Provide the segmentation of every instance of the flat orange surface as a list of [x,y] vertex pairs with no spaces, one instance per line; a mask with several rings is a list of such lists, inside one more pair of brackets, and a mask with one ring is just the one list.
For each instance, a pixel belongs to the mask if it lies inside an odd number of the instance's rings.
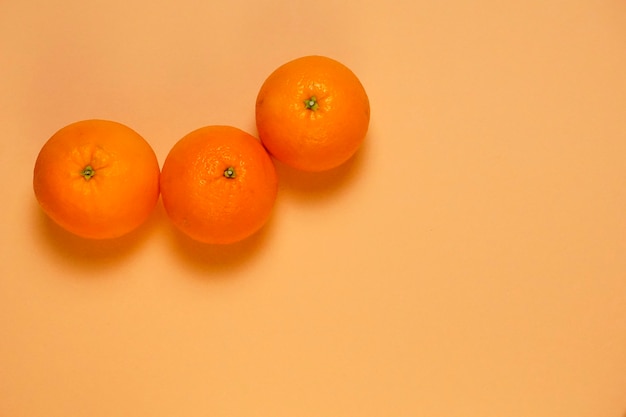
[[[0,5],[0,188],[2,195],[0,230],[0,417],[146,416],[305,417],[505,416],[510,417],[624,417],[626,410],[626,3],[618,0],[536,0],[512,2],[489,0],[350,2],[276,0],[270,3],[246,0],[219,2],[116,0],[79,1],[5,0]],[[280,191],[272,219],[259,235],[234,246],[214,248],[187,241],[170,226],[160,204],[144,228],[116,242],[90,242],[70,236],[44,217],[32,194],[32,171],[39,148],[57,129],[80,119],[103,118],[126,123],[152,143],[161,164],[173,144],[185,134],[207,124],[228,124],[255,134],[254,101],[262,82],[273,69],[294,57],[322,54],[343,62],[358,75],[370,96],[372,117],[366,143],[351,162],[327,174],[302,174],[279,165]]]

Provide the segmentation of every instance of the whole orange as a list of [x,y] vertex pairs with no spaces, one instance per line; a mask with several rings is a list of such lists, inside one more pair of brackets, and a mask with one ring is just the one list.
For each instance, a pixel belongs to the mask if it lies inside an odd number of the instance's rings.
[[270,217],[277,195],[277,175],[271,158],[258,140],[242,130],[228,126],[207,126],[189,133],[177,142],[166,157],[161,174],[161,191],[163,203],[168,216],[176,227],[191,238],[204,243],[215,244],[229,244],[245,239],[261,229]]
[[156,204],[159,196],[159,165],[153,149],[138,133],[123,124],[105,120],[82,120],[59,129],[44,145],[37,156],[34,171],[33,184],[35,195],[44,212],[58,224],[69,231],[82,237],[96,239],[116,238],[130,232],[146,221]]
[[362,143],[367,133],[370,117],[370,109],[368,97],[364,88],[357,76],[347,67],[338,61],[322,56],[305,56],[286,63],[275,70],[265,81],[260,89],[256,101],[256,120],[259,137],[267,149],[276,159],[295,168],[307,171],[321,171],[330,169],[341,165],[354,155]]

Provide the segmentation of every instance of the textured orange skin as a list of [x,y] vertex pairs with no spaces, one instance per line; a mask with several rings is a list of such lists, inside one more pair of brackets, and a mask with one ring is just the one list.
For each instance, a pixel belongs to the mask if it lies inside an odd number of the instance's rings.
[[[67,230],[81,237],[95,239],[115,238],[127,234],[145,222],[156,205],[159,194],[159,165],[153,149],[140,135],[128,127],[117,122],[102,120],[84,120],[69,125],[56,132],[43,146],[35,163],[33,185],[36,197],[44,212],[58,224]],[[95,171],[95,175],[87,181],[81,172],[89,164]]]
[[[161,176],[161,191],[163,203],[169,218],[178,229],[193,239],[204,243],[215,244],[228,244],[243,240],[258,231],[268,221],[277,196],[278,184],[277,175],[271,158],[258,140],[247,133],[231,126],[208,126],[193,131],[178,141],[170,151],[164,163]],[[235,178],[228,178],[223,174],[229,167],[233,167],[236,174]]]
[[[370,114],[370,109],[368,97],[360,81],[352,71],[342,64],[332,59],[321,56],[306,56],[291,61],[277,68],[264,82],[258,94],[256,102],[256,120],[259,136],[264,145],[276,159],[295,168],[307,171],[322,171],[337,167],[347,161],[358,150],[364,139],[368,129]],[[317,97],[319,108],[315,110],[307,109],[304,102],[313,96]]]

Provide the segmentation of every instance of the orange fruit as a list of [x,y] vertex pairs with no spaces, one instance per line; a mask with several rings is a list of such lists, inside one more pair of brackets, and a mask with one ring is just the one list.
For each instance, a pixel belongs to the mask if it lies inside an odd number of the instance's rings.
[[307,171],[323,171],[339,166],[352,157],[361,145],[367,132],[370,118],[370,109],[368,97],[362,84],[355,74],[343,64],[330,58],[321,56],[306,56],[285,63],[270,74],[261,87],[256,100],[256,120],[259,137],[269,152],[278,160],[295,168]]
[[127,234],[146,221],[156,204],[159,196],[159,165],[153,149],[138,133],[123,124],[105,120],[83,120],[64,127],[58,131],[44,144],[37,157],[34,169],[33,185],[36,198],[45,213],[58,224],[67,230],[82,237],[96,239],[114,238]]
[[268,221],[277,196],[277,175],[271,158],[258,140],[242,130],[228,126],[207,126],[189,133],[177,142],[166,157],[161,174],[161,191],[163,204],[169,218],[178,229],[193,239],[204,243],[215,244],[229,244],[245,239],[259,230]]

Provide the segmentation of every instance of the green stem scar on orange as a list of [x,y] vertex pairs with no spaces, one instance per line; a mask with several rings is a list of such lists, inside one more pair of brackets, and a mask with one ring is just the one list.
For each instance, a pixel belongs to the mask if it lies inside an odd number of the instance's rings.
[[308,99],[304,100],[305,108],[311,110],[316,111],[319,107],[316,96],[312,96]]
[[88,181],[94,176],[96,172],[91,165],[87,165],[80,173],[84,178],[87,182]]
[[232,179],[236,178],[236,173],[234,167],[231,166],[227,168],[226,169],[224,172],[224,176],[227,178]]

